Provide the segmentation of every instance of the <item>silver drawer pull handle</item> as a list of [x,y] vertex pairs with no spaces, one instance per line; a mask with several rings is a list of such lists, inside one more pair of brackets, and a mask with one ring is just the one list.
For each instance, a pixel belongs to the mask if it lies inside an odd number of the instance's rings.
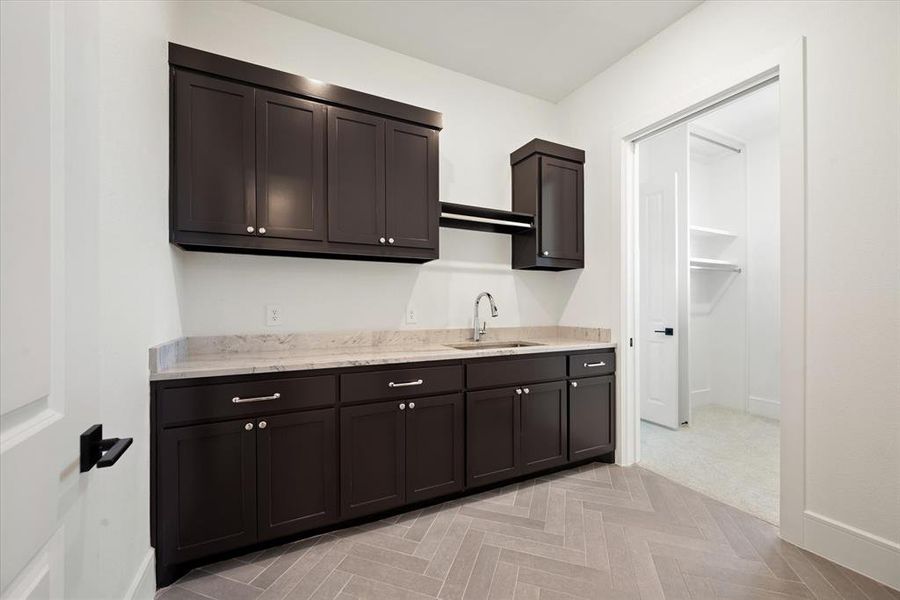
[[391,388],[401,387],[414,386],[423,385],[423,379],[418,379],[418,380],[406,382],[396,383],[392,381],[387,384]]
[[248,398],[244,398],[236,397],[232,398],[232,402],[236,404],[243,403],[262,402],[260,401],[276,400],[280,398],[280,393],[275,393],[269,396],[264,396]]
[[583,367],[585,368],[589,368],[606,366],[606,363],[601,361],[602,362],[592,363],[583,363]]

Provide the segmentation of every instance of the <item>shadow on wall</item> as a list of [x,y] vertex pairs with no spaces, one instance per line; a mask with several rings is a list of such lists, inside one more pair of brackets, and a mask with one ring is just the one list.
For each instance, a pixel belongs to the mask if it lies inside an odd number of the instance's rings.
[[[178,288],[185,335],[216,335],[325,330],[472,327],[472,302],[479,291],[487,290],[494,294],[501,311],[487,326],[556,325],[577,281],[557,273],[514,271],[510,268],[510,242],[508,236],[457,230],[441,229],[441,259],[424,265],[286,257],[220,254],[178,251],[181,267]],[[281,306],[282,326],[266,327],[265,308],[270,303]],[[415,308],[415,323],[407,323],[407,308]]]

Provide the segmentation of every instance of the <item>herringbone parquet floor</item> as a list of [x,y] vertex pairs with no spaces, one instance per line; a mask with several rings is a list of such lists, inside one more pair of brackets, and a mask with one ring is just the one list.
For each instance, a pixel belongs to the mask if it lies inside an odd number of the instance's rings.
[[355,528],[333,532],[196,569],[157,595],[158,600],[405,599],[529,599],[680,599],[749,598],[767,600],[792,598],[898,600],[900,593],[779,540],[773,526],[638,467],[625,468],[597,463],[405,514]]

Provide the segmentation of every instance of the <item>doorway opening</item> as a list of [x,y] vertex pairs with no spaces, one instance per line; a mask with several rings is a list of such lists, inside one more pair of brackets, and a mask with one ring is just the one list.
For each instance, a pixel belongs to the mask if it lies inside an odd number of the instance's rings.
[[774,80],[702,114],[678,122],[635,143],[635,294],[636,388],[640,421],[640,465],[773,523],[779,524],[780,428],[780,308],[779,85]]

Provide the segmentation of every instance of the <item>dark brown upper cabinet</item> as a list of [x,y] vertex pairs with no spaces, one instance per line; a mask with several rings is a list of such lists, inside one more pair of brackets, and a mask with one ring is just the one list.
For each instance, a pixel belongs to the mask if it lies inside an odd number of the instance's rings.
[[512,265],[516,269],[552,270],[557,271],[584,267],[584,205],[583,196],[584,184],[583,167],[585,159],[585,151],[538,139],[534,139],[511,154],[513,202],[513,211],[535,214],[535,228],[531,231],[512,236]]
[[424,262],[437,258],[439,225],[438,138],[442,119],[440,113],[170,43],[169,56],[172,77],[170,241],[190,250],[261,253],[411,262]]
[[245,235],[248,226],[256,225],[256,209],[254,133],[254,88],[190,72],[178,72],[175,79],[175,179],[174,228],[179,231],[215,234]]
[[303,240],[324,240],[326,223],[325,172],[326,107],[321,104],[267,91],[256,91],[256,175],[257,233],[268,237]]
[[438,166],[438,139],[435,130],[388,120],[386,131],[386,201],[385,228],[388,244],[410,248],[436,248],[438,241],[440,212]]
[[373,245],[385,245],[385,124],[384,119],[354,111],[331,108],[328,115],[329,212],[329,241]]

